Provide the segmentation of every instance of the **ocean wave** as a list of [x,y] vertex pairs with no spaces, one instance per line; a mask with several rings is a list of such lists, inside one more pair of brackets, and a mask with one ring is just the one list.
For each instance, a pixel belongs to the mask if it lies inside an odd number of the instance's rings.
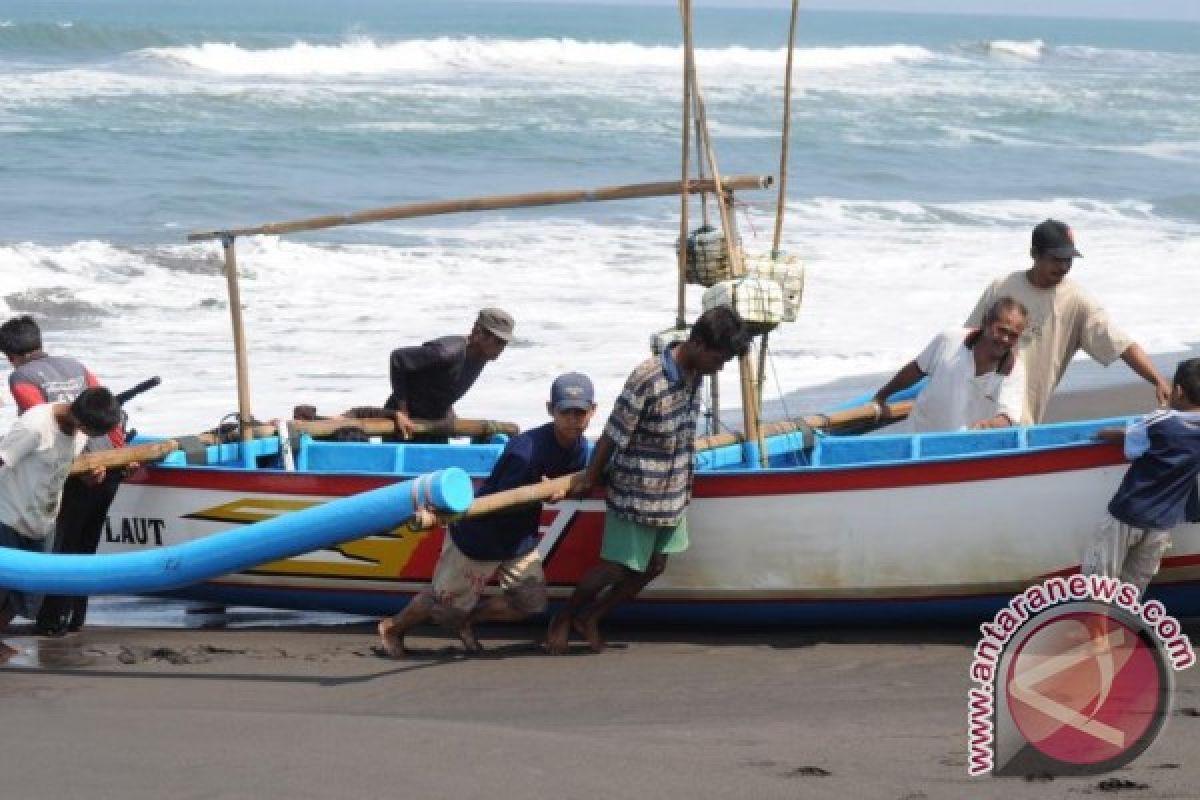
[[954,51],[971,58],[991,58],[1027,61],[1037,61],[1050,50],[1043,39],[1021,40],[999,40],[979,40],[961,43],[954,47]]
[[210,276],[215,283],[221,276],[220,260],[199,245],[170,245],[154,248],[125,247],[100,240],[84,240],[61,245],[46,245],[30,242],[0,245],[0,274],[21,277],[7,281],[6,287],[14,290],[1,298],[11,313],[31,313],[51,320],[70,321],[88,320],[131,308],[182,308],[191,306],[197,298],[174,288],[178,280],[172,273],[187,273]]
[[76,292],[66,286],[50,286],[11,293],[3,297],[3,301],[13,314],[30,314],[47,321],[52,325],[75,324],[85,324],[99,317],[109,316],[112,312],[102,306],[79,297]]
[[[537,424],[542,413],[530,387],[569,367],[584,352],[605,413],[646,344],[647,334],[673,322],[675,209],[666,206],[650,215],[604,224],[588,218],[533,218],[499,215],[461,226],[434,219],[372,225],[371,245],[257,236],[238,240],[242,295],[258,414],[272,414],[303,401],[333,409],[380,401],[386,393],[386,353],[398,345],[468,329],[476,307],[504,305],[516,315],[519,346],[483,375],[479,389],[465,397],[458,413]],[[1200,336],[1191,300],[1200,289],[1200,226],[1168,217],[1147,201],[1105,202],[1084,198],[1028,198],[966,203],[888,202],[826,197],[790,201],[782,246],[809,266],[801,320],[772,334],[772,382],[792,390],[858,374],[890,372],[913,356],[935,331],[962,321],[989,280],[1027,263],[1029,230],[1047,215],[1070,221],[1088,258],[1077,264],[1077,278],[1151,352],[1171,350]],[[235,406],[229,325],[217,245],[164,244],[139,249],[86,240],[67,245],[0,245],[0,274],[12,277],[1,302],[47,316],[56,331],[52,350],[84,356],[114,386],[130,385],[148,374],[163,374],[164,384],[137,414],[140,428],[191,431],[198,419],[215,420]],[[751,208],[741,232],[748,252],[770,248],[770,211]],[[736,397],[736,374],[728,370],[721,391]],[[1156,264],[1153,286],[1134,264]],[[699,309],[700,289],[688,287],[689,310]]]
[[1046,44],[1041,38],[1023,41],[1011,40],[994,40],[986,43],[986,49],[991,55],[1033,61],[1040,59],[1047,50]]
[[1168,52],[1152,50],[1139,50],[1123,48],[1105,48],[1083,45],[1061,45],[1054,48],[1056,57],[1108,67],[1117,66],[1125,67],[1136,66],[1150,68],[1200,68],[1200,57],[1193,53]]
[[92,53],[97,52],[120,53],[156,47],[164,47],[177,43],[177,38],[165,32],[149,28],[126,28],[99,26],[66,22],[55,23],[6,21],[0,24],[0,54],[13,53],[29,54],[48,53],[59,55],[74,52]]
[[[312,76],[361,76],[421,72],[522,72],[589,71],[599,69],[636,70],[679,70],[682,55],[680,47],[639,45],[628,42],[602,42],[547,38],[532,39],[444,38],[384,42],[360,36],[332,46],[298,41],[286,48],[250,49],[234,43],[207,42],[197,45],[145,49],[142,55],[193,69],[225,75]],[[873,67],[935,59],[937,55],[923,47],[901,45],[806,48],[797,52],[796,69],[834,70]],[[777,70],[785,63],[786,49],[727,48],[697,50],[697,63],[700,68],[739,68]]]
[[1096,146],[1089,148],[1098,151],[1129,153],[1146,156],[1158,160],[1192,163],[1200,163],[1200,141],[1153,141],[1135,145]]

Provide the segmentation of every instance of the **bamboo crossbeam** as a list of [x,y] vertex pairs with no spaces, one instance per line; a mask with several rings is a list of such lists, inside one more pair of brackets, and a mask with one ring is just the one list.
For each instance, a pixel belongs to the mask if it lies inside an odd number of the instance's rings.
[[[801,421],[781,421],[762,425],[760,431],[764,437],[796,432],[802,430],[806,427],[816,430],[835,430],[875,422],[878,418],[874,405],[868,404],[843,411],[804,417]],[[696,451],[706,450],[729,445],[740,444],[745,441],[745,435],[739,432],[728,432],[719,434],[696,438]],[[912,405],[911,400],[887,404],[893,421],[903,419],[910,413]]]
[[[566,190],[519,194],[487,196],[415,203],[348,213],[269,223],[250,227],[194,232],[188,235],[188,241],[206,241],[228,237],[256,235],[273,235],[359,224],[431,216],[443,214],[529,207],[678,195],[685,191],[681,181],[660,182],[606,187],[588,190]],[[773,176],[727,176],[719,183],[724,191],[767,189],[773,184]],[[686,187],[686,193],[714,193],[719,185],[712,180],[689,180]]]
[[[75,475],[86,473],[102,467],[107,469],[123,467],[135,463],[148,463],[160,460],[170,453],[183,448],[182,436],[160,441],[85,454],[78,457],[72,463],[70,474]],[[437,420],[413,420],[414,433],[431,436],[482,436],[503,433],[511,436],[520,432],[517,424],[501,421],[453,418]],[[356,428],[370,435],[390,435],[396,433],[395,421],[388,419],[339,419],[313,421],[289,420],[289,426],[295,433],[306,433],[315,437],[327,436],[342,428]],[[274,424],[248,427],[249,438],[266,438],[278,435]],[[204,445],[214,445],[236,441],[229,437],[206,433],[194,437]]]
[[[436,436],[466,436],[477,437],[503,433],[512,436],[520,432],[516,423],[490,420],[446,418],[438,420],[413,420],[414,433],[419,435]],[[297,420],[289,421],[289,427],[294,431],[316,437],[327,436],[342,428],[356,428],[372,435],[390,435],[396,433],[395,420],[384,418],[372,419],[335,418],[326,420],[306,421]]]

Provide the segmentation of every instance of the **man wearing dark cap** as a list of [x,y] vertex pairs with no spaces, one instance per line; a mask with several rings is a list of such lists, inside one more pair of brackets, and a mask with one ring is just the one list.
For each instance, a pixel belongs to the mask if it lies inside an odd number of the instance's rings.
[[[481,649],[472,627],[480,621],[516,621],[546,609],[546,589],[537,538],[542,508],[540,503],[450,524],[430,587],[416,596],[400,614],[380,621],[378,628],[383,648],[394,658],[405,655],[404,636],[409,629],[431,619],[457,634],[469,652]],[[595,410],[593,383],[582,373],[567,373],[554,380],[547,408],[553,421],[518,435],[510,441],[478,493],[478,497],[581,471],[586,464],[588,451],[584,433]],[[495,577],[503,593],[480,600],[484,588]]]
[[1026,392],[1022,425],[1036,424],[1043,421],[1050,398],[1075,354],[1081,349],[1105,367],[1120,358],[1136,373],[1155,388],[1158,405],[1166,405],[1172,391],[1141,346],[1110,322],[1106,311],[1068,277],[1074,259],[1081,257],[1071,228],[1059,220],[1047,219],[1034,227],[1031,246],[1032,266],[994,281],[983,293],[967,322],[967,327],[980,328],[985,313],[1000,297],[1008,296],[1018,301],[1028,309],[1027,325],[1020,341],[1020,356],[1026,369]]
[[446,336],[426,342],[419,346],[399,348],[393,351],[390,358],[390,379],[392,392],[384,407],[395,414],[398,430],[404,438],[411,438],[413,431],[412,419],[439,419],[453,415],[453,404],[470,389],[488,362],[495,360],[513,338],[514,322],[512,315],[499,308],[484,308],[479,313],[471,332],[466,336]]

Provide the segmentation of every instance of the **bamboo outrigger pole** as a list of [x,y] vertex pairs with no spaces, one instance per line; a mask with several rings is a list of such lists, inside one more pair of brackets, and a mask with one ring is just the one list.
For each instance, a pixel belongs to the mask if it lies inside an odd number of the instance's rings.
[[588,190],[565,190],[507,195],[486,196],[414,203],[348,213],[277,222],[248,227],[194,232],[188,235],[188,241],[204,241],[250,235],[273,235],[359,224],[458,213],[590,202],[672,196],[684,193],[696,194],[723,191],[767,189],[774,183],[771,176],[738,175],[719,180],[669,181],[604,187]]
[[[72,475],[84,474],[100,467],[109,468],[122,467],[135,463],[145,463],[159,460],[174,451],[185,449],[184,442],[189,438],[205,446],[217,445],[227,442],[229,438],[211,432],[192,437],[180,436],[149,443],[87,453],[75,458],[70,469]],[[520,430],[515,423],[502,421],[459,418],[455,417],[436,420],[412,419],[415,434],[434,436],[488,436],[499,433],[515,436]],[[369,435],[392,435],[398,433],[394,419],[379,418],[353,419],[348,417],[314,421],[292,420],[287,423],[293,432],[309,434],[314,437],[328,436],[342,428],[355,428]],[[280,431],[273,425],[261,425],[248,428],[253,438],[262,438],[279,435]]]
[[[807,429],[815,431],[835,431],[848,428],[857,428],[879,422],[881,413],[872,403],[842,411],[825,414],[810,415],[799,419],[767,423],[761,426],[764,435],[772,436],[803,431]],[[701,451],[744,442],[746,437],[734,431],[697,438],[696,451]],[[911,412],[913,401],[902,401],[888,404],[889,421],[896,421],[906,418]]]

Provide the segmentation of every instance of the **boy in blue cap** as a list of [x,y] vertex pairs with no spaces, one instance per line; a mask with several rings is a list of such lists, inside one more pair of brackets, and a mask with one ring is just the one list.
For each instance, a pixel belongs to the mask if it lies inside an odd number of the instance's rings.
[[[411,628],[431,619],[456,633],[469,653],[482,649],[472,630],[475,623],[485,621],[517,621],[546,609],[546,586],[536,542],[542,506],[538,504],[450,524],[430,587],[420,593],[398,614],[380,621],[378,628],[384,650],[394,659],[405,656],[404,636]],[[595,410],[593,384],[587,376],[580,373],[567,373],[554,380],[547,408],[553,421],[516,436],[509,442],[476,496],[482,496],[581,471],[587,463],[588,448],[584,434]],[[503,593],[480,600],[485,587],[495,576]]]

